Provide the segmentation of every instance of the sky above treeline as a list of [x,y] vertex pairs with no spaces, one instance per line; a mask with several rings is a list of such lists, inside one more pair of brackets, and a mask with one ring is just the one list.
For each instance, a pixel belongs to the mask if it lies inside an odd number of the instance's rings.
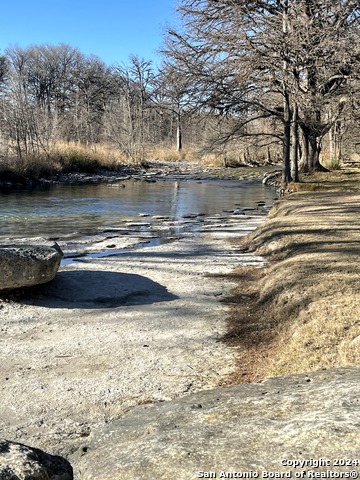
[[137,55],[156,64],[160,62],[159,50],[161,46],[166,27],[176,25],[178,18],[176,14],[176,0],[4,0],[1,5],[0,53],[4,53],[5,49],[11,46],[27,47],[31,45],[52,44],[50,45],[66,44],[76,47],[85,54],[93,54],[99,57],[108,65],[126,63],[131,55]]

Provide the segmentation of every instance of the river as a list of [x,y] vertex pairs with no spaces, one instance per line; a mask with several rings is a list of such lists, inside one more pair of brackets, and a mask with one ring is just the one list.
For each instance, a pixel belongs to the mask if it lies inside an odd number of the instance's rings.
[[115,184],[59,185],[43,191],[18,191],[0,194],[0,238],[59,237],[69,235],[80,236],[93,234],[111,228],[120,228],[140,217],[147,217],[147,222],[158,223],[163,215],[176,222],[191,214],[202,214],[206,216],[226,215],[226,211],[242,208],[256,208],[257,202],[262,201],[268,205],[273,203],[276,194],[273,188],[267,187],[256,181],[213,180],[199,181],[194,180],[180,181],[163,180],[152,183],[142,181],[129,180]]

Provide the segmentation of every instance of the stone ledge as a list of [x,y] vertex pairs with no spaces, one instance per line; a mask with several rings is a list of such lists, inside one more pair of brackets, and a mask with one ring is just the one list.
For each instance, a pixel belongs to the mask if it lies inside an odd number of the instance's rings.
[[[217,472],[218,479],[221,471],[238,472],[258,472],[267,471],[282,472],[289,471],[291,467],[281,464],[282,460],[298,459],[302,460],[311,459],[359,458],[360,368],[348,368],[269,379],[263,382],[200,392],[174,401],[137,407],[115,422],[98,426],[92,433],[92,439],[86,448],[86,453],[79,461],[82,480],[132,480],[137,478],[186,480],[198,478],[198,472]],[[332,466],[330,470],[339,471],[357,470],[348,466],[336,468]],[[308,466],[307,470],[328,471],[329,467],[312,468]]]

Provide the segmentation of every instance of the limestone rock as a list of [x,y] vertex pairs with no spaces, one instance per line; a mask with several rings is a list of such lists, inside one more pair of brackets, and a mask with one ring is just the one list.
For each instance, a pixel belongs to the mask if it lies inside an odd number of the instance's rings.
[[[360,454],[359,446],[360,430],[359,416],[360,410],[360,369],[337,369],[329,371],[321,371],[309,374],[270,379],[263,382],[201,392],[169,402],[136,407],[118,420],[95,428],[86,453],[80,460],[81,480],[134,480],[140,478],[162,480],[201,478],[277,478],[281,475],[265,477],[262,472],[290,472],[291,478],[295,478],[295,473],[303,470],[317,472],[323,471],[348,472],[360,469],[359,465],[334,466],[333,459],[358,459]],[[221,472],[256,472],[249,477],[234,476],[230,477],[221,476]],[[311,459],[327,459],[330,463],[316,468]],[[295,466],[294,460],[309,461],[305,467]],[[213,472],[216,476],[205,476],[198,472]]]
[[54,456],[37,449],[18,443],[10,441],[4,439],[0,439],[0,480],[73,480],[73,470],[69,462],[63,458],[58,456]]
[[13,289],[40,284],[48,282],[54,278],[59,267],[61,259],[63,255],[60,247],[56,244],[52,246],[38,245],[15,244],[13,245],[0,245],[0,290]]

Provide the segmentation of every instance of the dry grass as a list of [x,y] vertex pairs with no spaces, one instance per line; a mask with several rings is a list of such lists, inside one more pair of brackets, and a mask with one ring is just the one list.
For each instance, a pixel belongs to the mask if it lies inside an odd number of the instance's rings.
[[151,160],[165,161],[168,162],[185,160],[191,162],[199,162],[205,166],[213,167],[238,166],[240,161],[238,155],[234,153],[225,155],[221,153],[212,152],[206,153],[196,150],[196,148],[184,148],[179,152],[174,148],[170,148],[163,146],[159,146],[146,150],[145,157]]
[[327,163],[323,164],[332,171],[326,173],[318,172],[311,175],[301,175],[301,183],[289,185],[290,190],[295,192],[300,191],[326,191],[330,190],[343,191],[359,191],[360,187],[360,156],[354,155],[351,161],[345,164],[340,164]]
[[124,151],[110,145],[102,144],[92,144],[86,145],[75,142],[54,142],[47,150],[36,154],[23,154],[21,159],[4,155],[0,159],[0,171],[8,171],[29,177],[42,178],[50,178],[55,174],[61,172],[75,172],[94,173],[99,169],[117,170],[125,165],[135,167],[146,165],[147,161],[170,162],[186,161],[200,163],[202,159],[200,154],[193,149],[183,149],[180,153],[174,148],[168,148],[163,146],[133,149]]
[[85,145],[74,142],[58,142],[52,146],[49,154],[50,158],[64,171],[76,171],[91,172],[99,168],[117,169],[120,166],[128,163],[128,160],[122,151],[112,147],[103,144]]
[[179,152],[176,148],[170,148],[162,146],[158,146],[150,149],[147,152],[145,156],[151,160],[168,162],[175,161],[188,160],[189,154],[188,152],[183,150]]
[[223,157],[214,153],[205,154],[199,151],[194,148],[183,148],[180,152],[175,149],[177,148],[171,148],[163,146],[157,146],[147,150],[145,156],[151,160],[169,162],[174,161],[178,161],[199,162],[206,166],[223,166],[224,162]]
[[328,177],[334,190],[328,191],[296,193],[279,202],[264,225],[244,240],[240,246],[264,255],[269,261],[269,267],[263,270],[239,269],[234,275],[238,275],[238,284],[230,301],[229,333],[225,339],[239,350],[239,369],[230,380],[231,384],[257,380],[267,377],[334,367],[355,365],[360,363],[360,227],[359,223],[360,203],[360,193],[351,192],[359,189],[359,171],[357,165],[353,164],[349,169],[353,183],[346,179],[347,191],[343,191],[347,171],[343,168],[337,183],[335,177]]
[[[113,145],[103,144],[91,144],[87,145],[76,142],[65,142],[57,141],[36,153],[27,154],[22,153],[21,158],[0,150],[0,171],[8,171],[28,177],[39,178],[50,178],[55,174],[61,172],[69,173],[73,172],[94,173],[99,169],[117,170],[124,166],[137,167],[147,166],[149,161],[162,163],[186,161],[200,164],[204,167],[213,167],[227,169],[227,167],[239,167],[239,156],[238,151],[227,153],[225,157],[223,153],[204,153],[191,144],[179,152],[175,147],[169,147],[162,145],[155,146],[130,145],[120,149]],[[264,164],[265,171],[269,168]]]
[[55,174],[61,172],[76,172],[93,173],[97,170],[102,168],[116,170],[125,165],[134,164],[134,161],[130,161],[121,151],[103,144],[89,145],[84,145],[74,142],[56,142],[46,150],[36,155],[34,154],[23,155],[21,159],[8,157],[1,159],[0,171],[10,171],[27,177],[40,178],[50,178]]

